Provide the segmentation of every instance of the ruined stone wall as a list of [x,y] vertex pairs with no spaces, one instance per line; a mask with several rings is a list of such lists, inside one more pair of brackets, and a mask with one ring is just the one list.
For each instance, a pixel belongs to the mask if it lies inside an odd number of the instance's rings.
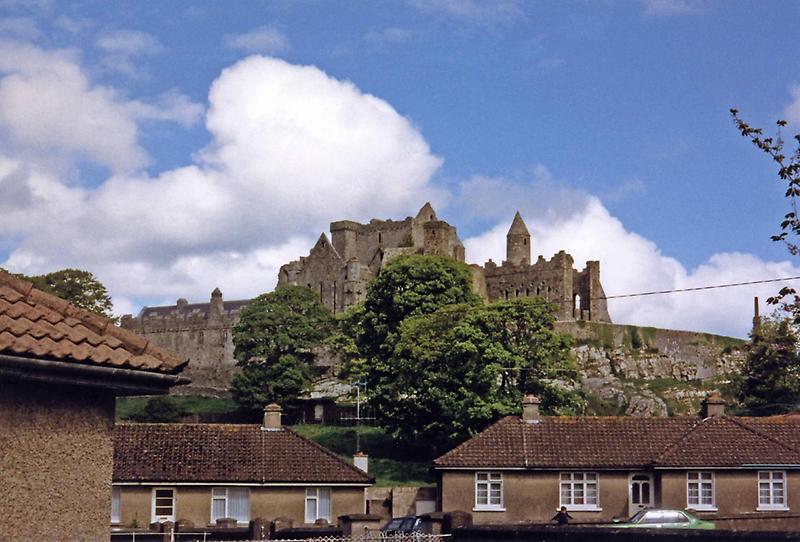
[[111,508],[111,483],[113,459],[112,431],[114,415],[114,399],[111,393],[96,390],[41,384],[0,382],[0,487],[3,497],[0,501],[0,538],[7,540],[44,541],[108,540]]

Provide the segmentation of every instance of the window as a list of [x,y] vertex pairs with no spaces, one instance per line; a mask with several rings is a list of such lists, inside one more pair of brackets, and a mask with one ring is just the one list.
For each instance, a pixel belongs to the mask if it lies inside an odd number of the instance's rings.
[[565,506],[570,510],[600,510],[599,503],[599,481],[597,473],[587,472],[562,472],[560,475],[560,506]]
[[687,507],[698,509],[715,509],[714,482],[714,477],[712,472],[687,472]]
[[305,523],[313,523],[318,519],[324,519],[330,521],[331,517],[331,492],[330,488],[306,488]]
[[112,487],[111,500],[111,523],[117,524],[121,522],[120,492],[120,487]]
[[248,523],[250,519],[250,515],[249,488],[223,488],[212,488],[211,513],[211,522],[215,523],[217,519],[224,518],[232,518],[236,519],[238,523]]
[[152,494],[152,522],[175,521],[175,491],[171,488],[154,488]]
[[759,493],[758,510],[788,510],[786,492],[786,473],[783,471],[758,471],[758,491]]
[[502,473],[496,472],[477,472],[475,476],[475,510],[503,510],[503,482]]

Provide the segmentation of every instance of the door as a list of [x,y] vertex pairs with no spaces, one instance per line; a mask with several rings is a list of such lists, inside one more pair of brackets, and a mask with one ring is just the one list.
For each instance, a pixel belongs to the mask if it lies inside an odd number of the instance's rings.
[[651,474],[635,474],[630,477],[629,488],[629,516],[633,516],[637,512],[642,509],[652,507],[653,503],[653,480]]

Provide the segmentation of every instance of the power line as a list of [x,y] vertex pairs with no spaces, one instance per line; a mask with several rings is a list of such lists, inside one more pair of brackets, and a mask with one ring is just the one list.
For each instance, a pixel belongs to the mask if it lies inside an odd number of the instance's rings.
[[703,286],[668,290],[652,291],[636,293],[621,294],[591,298],[593,300],[611,299],[646,296],[685,292],[725,288],[759,284],[796,280],[800,279],[800,276],[766,279],[753,281]]

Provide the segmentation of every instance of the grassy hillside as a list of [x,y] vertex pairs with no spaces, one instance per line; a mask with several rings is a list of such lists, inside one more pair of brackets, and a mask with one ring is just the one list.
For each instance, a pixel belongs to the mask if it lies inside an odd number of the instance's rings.
[[[413,486],[434,484],[434,479],[430,471],[432,458],[421,449],[407,449],[399,448],[392,438],[381,429],[376,427],[361,427],[359,431],[362,451],[369,455],[371,474],[376,477],[376,485],[383,486],[409,485]],[[356,428],[324,425],[314,425],[308,424],[291,426],[298,433],[330,449],[350,461],[356,450]]]
[[[196,414],[223,413],[232,412],[236,410],[236,404],[230,399],[214,398],[196,395],[188,395],[186,396],[168,396],[169,400],[182,409],[189,415]],[[139,396],[137,397],[119,397],[116,402],[116,418],[119,420],[130,420],[136,415],[141,413],[145,405],[150,398],[145,396]]]

